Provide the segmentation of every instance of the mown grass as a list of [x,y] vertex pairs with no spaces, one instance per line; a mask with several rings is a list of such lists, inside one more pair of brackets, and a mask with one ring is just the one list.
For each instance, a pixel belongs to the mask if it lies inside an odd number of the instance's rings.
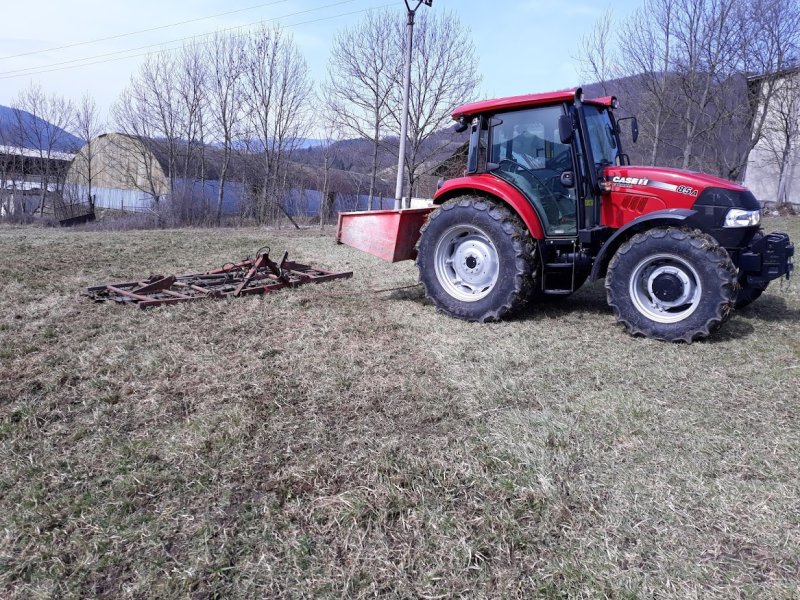
[[[800,578],[800,294],[797,285],[773,284],[763,298],[734,317],[713,339],[690,345],[673,345],[630,337],[614,324],[600,284],[586,288],[563,302],[535,307],[515,321],[485,325],[460,322],[436,313],[417,288],[370,293],[417,282],[413,264],[389,265],[332,242],[330,231],[200,230],[101,233],[7,227],[0,229],[0,592],[3,598],[300,597],[599,597],[622,598],[797,597]],[[157,273],[201,270],[242,256],[266,244],[294,259],[355,272],[354,279],[257,298],[178,305],[146,311],[110,304],[97,306],[77,296],[81,286]],[[767,229],[782,228],[800,241],[800,219],[767,222]]]

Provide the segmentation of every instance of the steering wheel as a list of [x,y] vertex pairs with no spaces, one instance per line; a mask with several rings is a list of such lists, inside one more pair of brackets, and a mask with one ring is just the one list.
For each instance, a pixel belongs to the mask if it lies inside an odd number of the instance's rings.
[[505,164],[510,166],[515,171],[520,171],[526,173],[531,176],[536,183],[538,185],[549,190],[542,180],[541,180],[537,174],[527,167],[516,161],[512,159],[507,158],[500,160],[499,166],[501,167]]

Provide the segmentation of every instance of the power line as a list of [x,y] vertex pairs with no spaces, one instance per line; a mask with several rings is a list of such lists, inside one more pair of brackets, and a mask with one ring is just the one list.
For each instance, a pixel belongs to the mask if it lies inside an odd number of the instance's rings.
[[[119,55],[142,50],[159,47],[174,43],[210,36],[217,32],[210,32],[166,41],[112,52],[98,54],[70,60],[53,63],[36,67],[23,68],[4,71],[0,71],[0,80],[12,76],[25,76],[51,72],[50,68]],[[268,19],[264,19],[239,26],[221,30],[221,32],[245,28],[261,23],[272,22],[283,19],[350,3],[358,0],[341,0],[333,3]],[[49,69],[43,72],[39,69]],[[119,57],[123,59],[128,57]]]
[[0,60],[5,60],[49,52],[81,46],[128,37],[197,22],[249,11],[260,8],[276,5],[290,1],[291,0],[274,0],[276,1],[261,4],[208,16],[173,23],[146,29],[129,32],[101,38],[73,43],[19,54],[0,57]]
[[[151,51],[142,53],[112,58],[74,65],[19,74],[4,75],[0,72],[0,80],[31,76],[68,70],[145,56],[150,55]],[[343,13],[282,26],[283,29],[319,22],[331,20],[341,17],[364,13],[391,7],[396,5],[392,3],[372,7],[365,9]],[[167,44],[199,38],[252,26],[272,21],[270,20],[263,20],[244,25],[218,31],[161,43],[149,47],[162,46]],[[164,53],[178,50],[183,46],[176,46],[171,48],[164,48]],[[94,58],[102,58],[108,55],[99,55],[78,60],[90,60]],[[138,49],[130,49],[122,52],[130,52]],[[207,39],[203,44],[210,43]],[[354,0],[345,0],[349,2]]]

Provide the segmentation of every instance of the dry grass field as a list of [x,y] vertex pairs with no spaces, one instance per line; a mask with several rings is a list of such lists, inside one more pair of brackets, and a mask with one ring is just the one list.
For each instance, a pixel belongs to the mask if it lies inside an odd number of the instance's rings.
[[[565,301],[535,307],[515,321],[484,325],[460,322],[436,313],[417,287],[381,293],[371,291],[416,284],[414,264],[391,265],[332,242],[331,231],[213,230],[94,232],[0,227],[0,598],[216,598],[331,597],[450,598],[798,598],[800,577],[800,286],[775,283],[756,304],[740,312],[711,340],[676,346],[627,336],[614,322],[601,284],[589,286]],[[204,270],[247,255],[265,243],[299,261],[356,273],[352,279],[259,297],[178,305],[145,311],[114,304],[94,304],[77,296],[81,286],[160,273]],[[766,222],[800,240],[800,218]]]

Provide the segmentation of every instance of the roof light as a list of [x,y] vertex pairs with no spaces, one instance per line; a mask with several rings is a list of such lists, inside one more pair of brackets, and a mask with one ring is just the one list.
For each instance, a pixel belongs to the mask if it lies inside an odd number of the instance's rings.
[[619,107],[619,103],[617,98],[613,96],[612,95],[611,104],[611,108],[616,109],[620,108]]

